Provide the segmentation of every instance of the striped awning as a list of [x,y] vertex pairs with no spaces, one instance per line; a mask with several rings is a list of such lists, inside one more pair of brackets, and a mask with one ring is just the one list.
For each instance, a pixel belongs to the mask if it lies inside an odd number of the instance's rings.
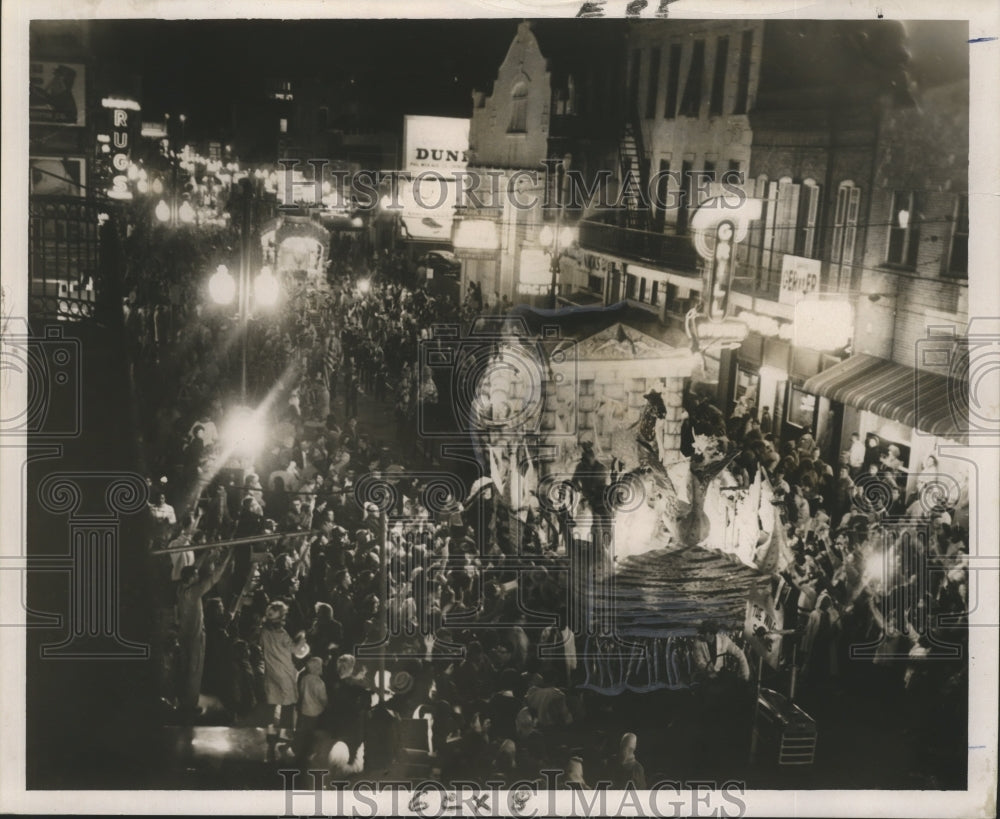
[[931,434],[961,442],[965,440],[967,432],[968,382],[948,377],[859,353],[808,379],[802,387],[804,391],[861,409]]

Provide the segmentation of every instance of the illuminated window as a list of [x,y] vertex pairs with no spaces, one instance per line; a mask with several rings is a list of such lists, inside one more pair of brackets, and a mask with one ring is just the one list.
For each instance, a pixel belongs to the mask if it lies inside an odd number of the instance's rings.
[[890,213],[889,235],[886,259],[887,263],[913,268],[916,264],[920,230],[918,209],[920,204],[918,194],[912,191],[894,191]]
[[285,118],[281,118],[279,121],[279,129],[280,133],[287,133],[288,129],[288,120]]

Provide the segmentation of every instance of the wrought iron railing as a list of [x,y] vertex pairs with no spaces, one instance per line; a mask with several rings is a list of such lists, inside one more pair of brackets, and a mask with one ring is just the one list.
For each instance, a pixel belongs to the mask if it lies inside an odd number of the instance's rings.
[[106,202],[78,197],[60,197],[32,195],[29,206],[29,310],[33,317],[71,321],[98,320],[98,305],[104,286],[101,253],[101,224],[112,216]]
[[590,220],[582,220],[579,224],[579,244],[585,250],[593,252],[604,252],[686,273],[697,273],[699,258],[690,237],[617,226]]

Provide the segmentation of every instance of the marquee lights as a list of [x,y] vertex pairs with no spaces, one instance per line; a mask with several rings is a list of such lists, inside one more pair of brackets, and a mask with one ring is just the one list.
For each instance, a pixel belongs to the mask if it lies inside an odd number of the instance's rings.
[[141,111],[139,103],[133,100],[120,98],[113,98],[110,97],[102,99],[102,107],[113,109],[118,109],[136,111]]

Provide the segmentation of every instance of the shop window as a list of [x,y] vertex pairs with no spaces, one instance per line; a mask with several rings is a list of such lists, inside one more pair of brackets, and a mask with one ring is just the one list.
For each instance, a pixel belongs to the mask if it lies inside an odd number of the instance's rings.
[[946,275],[957,278],[968,278],[968,249],[969,227],[968,194],[962,194],[957,197],[954,215],[953,228],[946,269]]
[[911,191],[894,191],[890,213],[890,225],[886,261],[891,264],[915,269],[920,236],[919,198],[918,193]]
[[527,118],[528,88],[526,83],[522,81],[517,83],[514,87],[511,94],[511,112],[508,130],[508,133],[522,133],[526,132]]
[[639,295],[638,299],[641,303],[646,301],[647,284],[647,280],[645,277],[641,277],[639,285]]
[[749,30],[743,32],[741,39],[736,94],[733,111],[734,114],[747,114],[750,78],[751,58],[753,42],[753,32]]
[[791,386],[788,391],[788,402],[787,423],[800,428],[811,427],[814,422],[816,406],[816,396],[805,392],[796,387]]
[[720,116],[723,112],[723,106],[729,41],[729,37],[719,37],[717,41],[709,112],[710,116]]
[[626,274],[626,289],[625,298],[628,299],[634,300],[636,293],[637,277],[631,274]]
[[650,300],[650,304],[654,306],[659,306],[660,304],[659,281],[653,281],[652,284]]
[[705,58],[705,40],[696,40],[693,45],[692,57],[679,112],[681,116],[698,118],[700,111]]
[[748,401],[752,400],[755,406],[758,406],[760,376],[759,373],[742,366],[738,366],[733,399],[735,402],[745,397]]
[[603,294],[604,282],[603,277],[597,276],[589,273],[588,278],[588,289],[592,292],[599,294]]
[[673,44],[670,49],[664,117],[668,119],[675,118],[677,109],[679,86],[679,78],[681,66],[682,48],[681,44]]

